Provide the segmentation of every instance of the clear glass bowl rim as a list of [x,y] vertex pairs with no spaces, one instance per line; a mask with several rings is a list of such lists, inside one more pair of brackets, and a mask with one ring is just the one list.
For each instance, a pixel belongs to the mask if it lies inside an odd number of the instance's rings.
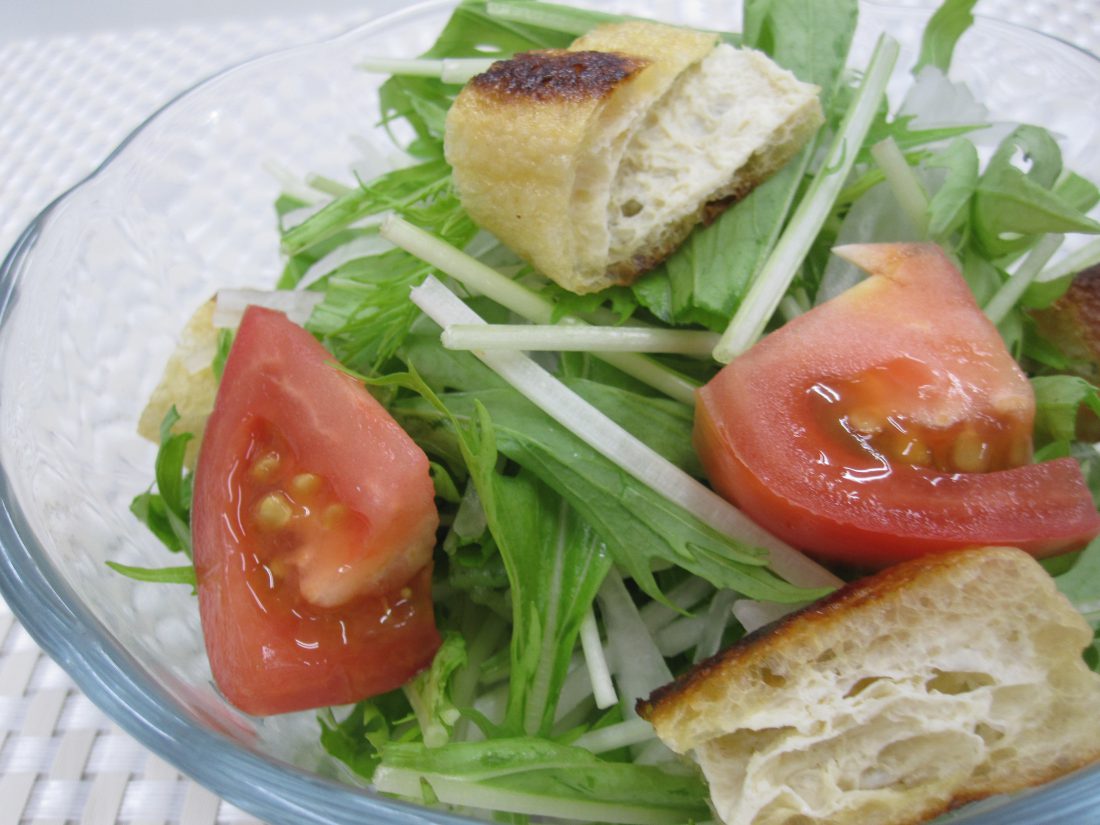
[[[0,463],[0,594],[35,642],[68,673],[80,690],[102,711],[141,744],[229,802],[274,825],[355,825],[375,821],[398,825],[471,825],[475,820],[377,795],[371,791],[328,779],[246,749],[219,732],[200,726],[109,634],[52,566],[38,564],[44,553],[13,495],[7,469]],[[16,299],[22,267],[57,207],[110,167],[112,161],[154,121],[182,99],[196,93],[212,81],[269,59],[323,47],[326,43],[363,36],[425,12],[454,6],[454,0],[427,0],[384,15],[333,38],[267,54],[224,69],[174,96],[133,130],[94,171],[46,206],[20,235],[0,266],[0,328],[6,322]],[[1100,804],[1100,764],[1022,793],[1005,806],[950,817],[952,822],[991,825],[1080,822]],[[1017,32],[1023,30],[1081,53],[1100,63],[1100,58],[1061,38],[979,15],[979,25]],[[882,0],[861,0],[862,4],[908,14],[927,15],[927,10],[899,7]]]

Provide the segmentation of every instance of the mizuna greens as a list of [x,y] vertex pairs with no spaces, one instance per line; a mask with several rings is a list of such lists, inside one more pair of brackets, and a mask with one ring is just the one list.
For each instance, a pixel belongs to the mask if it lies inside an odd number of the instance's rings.
[[[580,298],[548,284],[472,225],[453,190],[442,146],[444,118],[467,64],[447,62],[564,45],[612,15],[527,0],[470,0],[459,5],[423,62],[370,63],[400,72],[381,85],[384,125],[410,156],[410,165],[349,186],[318,185],[335,196],[317,211],[291,193],[277,202],[285,264],[279,289],[307,288],[323,297],[306,324],[349,372],[358,373],[430,456],[442,521],[434,597],[445,640],[431,667],[401,690],[321,715],[323,747],[380,790],[420,802],[503,812],[516,822],[529,815],[623,823],[670,823],[709,818],[706,787],[659,743],[634,715],[633,701],[745,633],[729,612],[735,598],[797,604],[826,593],[831,578],[800,588],[769,569],[769,553],[756,543],[729,536],[607,457],[465,351],[443,347],[439,328],[409,299],[410,289],[441,289],[486,321],[582,324],[595,337],[621,324],[725,333],[716,355],[721,360],[741,351],[782,318],[804,311],[852,282],[854,275],[828,256],[838,239],[875,238],[885,221],[909,221],[906,232],[938,241],[956,257],[980,301],[1035,378],[1039,457],[1078,456],[1100,501],[1100,461],[1076,431],[1078,409],[1100,410],[1096,386],[1067,373],[1066,359],[1038,335],[1026,311],[1053,303],[1077,270],[1100,260],[1100,247],[1084,247],[1068,272],[1045,266],[1065,233],[1100,233],[1087,213],[1100,199],[1097,187],[1063,168],[1058,143],[1040,126],[1022,125],[1003,138],[983,167],[973,141],[987,125],[982,119],[925,128],[918,112],[893,115],[883,91],[896,59],[896,46],[884,38],[868,68],[846,65],[859,9],[855,0],[746,0],[742,32],[726,39],[760,49],[821,89],[828,122],[815,144],[635,284]],[[716,362],[684,356],[564,352],[538,361],[551,377],[689,479],[703,475],[691,444],[691,390],[715,374]],[[156,488],[135,498],[132,510],[170,550],[190,555],[190,476],[183,464],[188,435],[175,433],[169,414],[156,464]],[[943,86],[956,42],[972,21],[973,0],[947,0],[928,24],[914,83]],[[1061,588],[1095,624],[1100,624],[1100,541],[1084,552],[1048,563]],[[192,567],[119,570],[137,579],[195,584]],[[221,335],[218,360],[223,365],[231,337]]]

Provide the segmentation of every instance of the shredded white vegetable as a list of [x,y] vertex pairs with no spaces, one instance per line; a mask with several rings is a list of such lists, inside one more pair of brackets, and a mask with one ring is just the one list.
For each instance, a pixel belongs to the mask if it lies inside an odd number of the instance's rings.
[[234,328],[238,326],[245,310],[248,306],[253,305],[284,312],[290,320],[300,325],[306,322],[314,309],[323,299],[323,293],[282,290],[222,289],[217,294],[216,308],[213,317],[213,325],[217,328]]
[[617,570],[611,568],[598,594],[598,599],[607,634],[606,654],[614,676],[625,701],[624,713],[632,718],[636,713],[634,705],[636,700],[647,697],[656,689],[672,681],[672,675],[655,641],[642,620],[637,608]]
[[732,607],[736,599],[736,594],[729,590],[721,590],[715,594],[706,614],[693,659],[693,663],[698,663],[716,654],[720,648],[723,635],[732,616]]
[[[584,716],[587,712],[586,703],[588,699],[594,698],[592,678],[582,655],[575,655],[571,662],[570,669],[559,692],[558,701],[555,713],[555,721],[560,725],[566,719],[579,715]],[[598,654],[603,657],[602,645]],[[613,704],[617,704],[617,696]]]
[[612,707],[618,703],[618,699],[605,655],[593,609],[589,607],[585,614],[580,630],[580,640],[586,667],[590,680],[594,699],[597,707],[601,709]]
[[[667,600],[681,611],[688,611],[701,602],[714,591],[714,586],[701,577],[692,577],[685,580],[665,593]],[[683,617],[683,614],[661,602],[654,600],[643,606],[640,611],[644,622],[651,633],[656,633],[664,627]]]
[[277,161],[269,159],[261,162],[261,167],[278,182],[282,192],[295,198],[307,204],[318,204],[327,199],[324,194],[310,186],[304,181],[299,178],[285,166]]
[[698,645],[705,626],[705,619],[699,615],[681,618],[660,629],[654,636],[659,650],[666,658],[678,655]]
[[586,749],[593,753],[601,753],[632,745],[648,742],[656,737],[655,731],[650,723],[639,718],[632,718],[613,725],[588,731],[576,739],[572,744]]
[[[757,525],[735,507],[618,425],[525,355],[508,351],[478,351],[476,355],[530,400],[588,444],[636,478],[720,532],[751,545],[766,548],[770,554],[769,568],[789,582],[802,587],[836,587],[842,583],[839,578]],[[443,329],[453,324],[476,324],[485,322],[439,281],[429,276],[422,285],[412,290],[410,298]]]
[[341,266],[355,259],[379,254],[393,248],[393,244],[377,235],[368,235],[350,241],[341,245],[317,261],[307,270],[298,283],[295,288],[299,290],[306,289]]
[[733,602],[732,612],[745,629],[747,633],[751,633],[782,618],[802,606],[744,599]]
[[359,68],[370,73],[438,78],[445,83],[462,85],[476,75],[487,71],[495,60],[491,58],[453,58],[437,59],[369,58],[360,64]]

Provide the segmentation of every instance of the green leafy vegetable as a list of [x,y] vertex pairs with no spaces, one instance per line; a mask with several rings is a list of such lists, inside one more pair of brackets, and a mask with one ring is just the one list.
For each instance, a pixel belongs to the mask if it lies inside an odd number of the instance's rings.
[[[979,180],[974,196],[972,225],[975,241],[982,253],[991,260],[1017,255],[1031,247],[1043,233],[1100,233],[1100,224],[1085,215],[1054,188],[1062,170],[1061,152],[1057,144],[1046,130],[1029,126],[1021,126],[1012,132],[999,146]],[[1026,172],[1013,162],[1021,152],[1029,167]]]
[[423,742],[429,747],[439,747],[449,740],[451,731],[461,715],[449,695],[449,684],[453,674],[467,663],[466,643],[460,635],[448,634],[437,652],[429,669],[416,676],[402,688],[417,718]]
[[382,749],[392,742],[412,741],[419,738],[419,731],[415,725],[415,716],[403,692],[396,690],[356,704],[343,720],[338,720],[332,708],[322,711],[318,717],[321,728],[321,743],[327,752],[345,764],[357,774],[369,779],[380,762]]
[[285,231],[282,237],[282,249],[287,255],[293,257],[345,230],[354,222],[388,210],[404,208],[429,200],[450,186],[449,168],[442,159],[433,159],[414,166],[387,173],[334,200],[301,223]]
[[216,381],[220,382],[224,369],[235,335],[234,331],[230,329],[219,329],[217,335],[216,351],[211,366]]
[[155,468],[156,492],[150,490],[135,497],[131,504],[131,512],[154,533],[161,542],[172,552],[181,552],[191,557],[190,515],[193,480],[192,474],[184,469],[184,459],[187,446],[193,436],[189,433],[172,434],[171,430],[180,417],[174,405],[165,416],[160,429],[160,446],[156,457]]
[[457,743],[434,749],[412,744],[392,744],[384,748],[382,761],[372,779],[381,792],[397,794],[419,802],[436,800],[455,806],[486,808],[517,813],[600,822],[657,825],[709,818],[704,784],[693,774],[670,774],[656,767],[605,761],[583,749],[556,744],[544,739],[516,738]]
[[[446,413],[430,403],[415,401],[398,402],[393,409],[402,421],[418,418],[427,423],[452,416],[460,422],[480,421],[479,405],[487,411],[494,428],[497,449],[559,492],[600,535],[614,560],[650,597],[663,598],[652,573],[654,563],[674,563],[717,584],[755,598],[786,602],[805,601],[821,593],[795,588],[765,569],[766,554],[721,535],[630,476],[509,388],[465,393],[443,393],[438,398]],[[406,377],[401,380],[415,387],[417,382]]]
[[823,107],[829,112],[832,98],[842,81],[858,15],[858,3],[853,0],[815,0],[812,4],[800,0],[747,0],[744,6],[743,37],[745,45],[760,49],[774,58],[778,64],[795,73],[801,80],[818,85],[821,89]]
[[1092,541],[1087,548],[1080,553],[1069,571],[1056,576],[1055,580],[1061,592],[1073,603],[1093,612],[1093,624],[1100,624],[1100,537]]
[[493,436],[492,423],[482,414],[478,427],[482,453],[479,459],[482,496],[488,519],[508,571],[513,609],[510,685],[505,723],[509,729],[529,734],[550,734],[559,694],[567,672],[585,611],[590,606],[611,562],[599,537],[562,498],[527,472],[507,477],[493,470],[486,472],[483,463],[496,453],[487,443]]
[[[513,609],[510,686],[505,725],[515,732],[549,734],[558,698],[584,616],[610,565],[605,548],[596,535],[561,498],[529,474],[504,475],[497,471],[498,459],[494,427],[484,407],[477,404],[473,419],[465,423],[452,416],[464,459],[474,481],[483,511],[507,571]],[[446,409],[435,395],[413,374],[402,381],[416,388],[438,411]]]
[[107,561],[106,564],[115,571],[130,578],[143,582],[169,584],[185,584],[195,588],[197,584],[194,566],[190,565],[173,567],[153,568],[123,565],[112,561]]
[[[482,508],[507,572],[513,608],[510,683],[505,725],[516,732],[548,734],[582,621],[610,565],[605,548],[594,531],[578,518],[560,497],[527,473],[505,476],[497,471],[498,460],[494,426],[483,406],[476,405],[473,418],[465,422],[450,414],[465,462],[476,485]],[[417,390],[436,409],[444,413],[448,409],[415,374],[404,377],[391,376],[388,381],[399,381]]]
[[1036,414],[1035,429],[1037,445],[1042,446],[1053,442],[1073,442],[1077,437],[1077,422],[1080,409],[1084,406],[1100,415],[1100,398],[1096,387],[1079,377],[1068,375],[1036,376],[1031,380],[1036,400]]
[[946,73],[950,67],[957,42],[973,23],[974,19],[972,12],[977,0],[945,0],[930,19],[923,33],[920,56],[913,70],[915,74],[926,66],[933,66]]
[[[181,419],[174,405],[165,416],[160,426],[160,443],[155,462],[156,491],[150,490],[136,496],[131,502],[130,510],[172,553],[184,553],[190,560],[192,555],[190,522],[193,476],[183,465],[188,442],[194,437],[189,433],[172,434],[172,427]],[[145,582],[197,585],[193,565],[152,568],[124,565],[108,560],[107,565],[120,574]]]
[[931,199],[929,209],[929,235],[936,240],[946,240],[961,230],[968,220],[970,203],[978,186],[979,174],[979,159],[976,147],[969,140],[959,139],[954,141],[944,150],[933,157],[928,163],[929,167],[945,169],[947,174],[943,185]]
[[597,25],[639,18],[544,2],[531,3],[512,0],[490,0],[486,5],[486,11],[492,17],[502,21],[508,21],[560,33],[571,35],[582,35]]
[[642,278],[634,285],[633,290],[641,303],[663,321],[674,324],[701,324],[715,331],[723,330],[781,231],[783,218],[790,209],[803,173],[802,165],[792,162],[719,217],[711,226],[695,231],[664,264]]
[[[393,356],[404,340],[419,312],[408,299],[409,289],[421,282],[432,271],[432,267],[401,249],[393,249],[381,253],[352,259],[327,275],[324,299],[314,310],[307,325],[348,368],[371,374]],[[391,205],[450,243],[461,248],[473,238],[476,229],[462,208],[443,167],[437,167],[434,174],[441,175],[427,192],[419,190],[403,202]]]

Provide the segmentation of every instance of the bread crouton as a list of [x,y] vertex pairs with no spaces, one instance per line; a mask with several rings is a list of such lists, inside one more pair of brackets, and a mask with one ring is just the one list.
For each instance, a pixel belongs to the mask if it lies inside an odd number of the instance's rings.
[[576,40],[569,49],[530,52],[494,64],[489,71],[472,79],[458,96],[447,117],[445,147],[462,203],[473,219],[556,283],[579,294],[631,281],[666,258],[697,225],[780,169],[809,139],[823,121],[816,87],[799,81],[761,53],[720,43],[714,34],[644,22],[603,25]]
[[1093,640],[1093,631],[1032,557],[1014,548],[986,548],[926,556],[853,583],[832,596],[751,635],[638,704],[670,749],[693,754],[707,777],[716,814],[729,825],[903,825],[924,821],[963,803],[1039,784],[1100,759],[1100,675],[1088,670],[1081,653]]

